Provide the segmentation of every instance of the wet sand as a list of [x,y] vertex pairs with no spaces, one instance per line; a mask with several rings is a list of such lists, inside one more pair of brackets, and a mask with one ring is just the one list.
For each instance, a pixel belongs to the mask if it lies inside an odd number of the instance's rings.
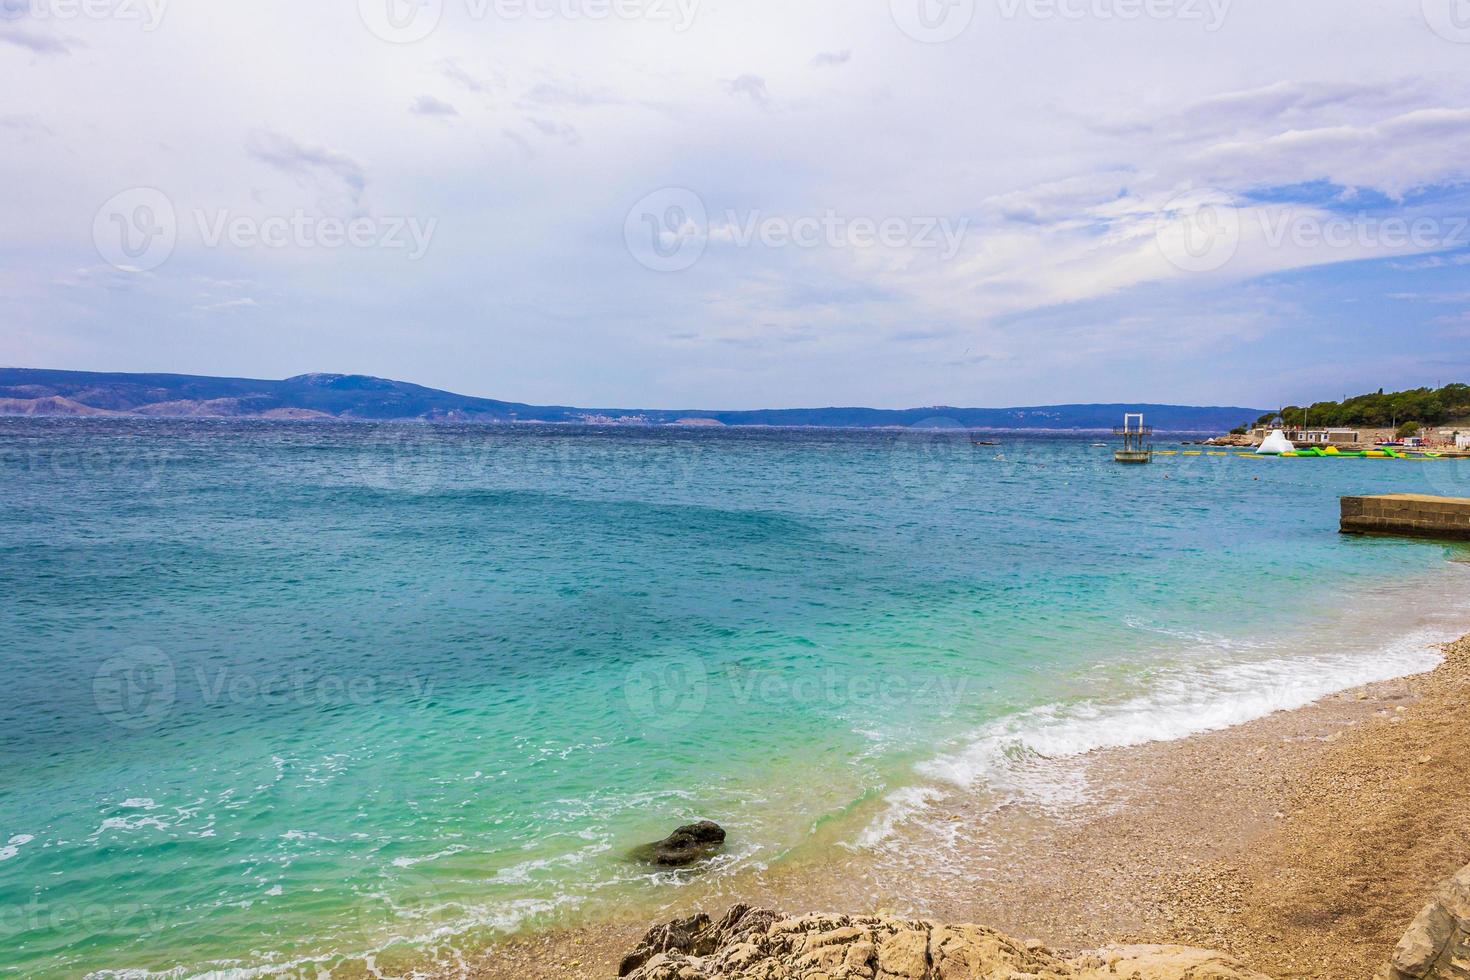
[[1355,689],[1302,708],[1183,740],[1095,752],[1053,773],[1061,787],[1086,787],[1085,802],[994,805],[994,801],[959,793],[937,802],[872,851],[833,847],[823,857],[793,862],[721,885],[658,916],[628,915],[569,930],[518,937],[442,968],[443,974],[520,980],[615,977],[619,960],[653,922],[702,909],[716,915],[737,900],[798,912],[883,912],[988,925],[1071,952],[1119,942],[1182,943],[1227,950],[1273,978],[1371,979],[1435,884],[1470,862],[1464,806],[1470,777],[1470,637],[1445,646],[1446,661],[1430,673]]

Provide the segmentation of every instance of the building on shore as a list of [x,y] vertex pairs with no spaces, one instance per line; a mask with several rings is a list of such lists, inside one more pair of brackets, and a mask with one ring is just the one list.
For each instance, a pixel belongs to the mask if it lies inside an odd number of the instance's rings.
[[1252,431],[1251,436],[1258,440],[1264,440],[1274,428],[1281,428],[1287,439],[1297,445],[1348,445],[1357,444],[1360,440],[1360,432],[1354,429],[1344,428],[1328,428],[1316,429],[1296,427],[1279,427],[1257,426]]

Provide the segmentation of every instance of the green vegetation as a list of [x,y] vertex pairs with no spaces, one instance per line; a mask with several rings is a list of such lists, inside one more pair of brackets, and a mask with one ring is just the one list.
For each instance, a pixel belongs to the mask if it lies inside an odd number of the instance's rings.
[[1408,421],[1398,426],[1396,433],[1398,438],[1412,437],[1420,431],[1421,427],[1420,423],[1413,421]]
[[[1421,388],[1385,394],[1382,389],[1375,393],[1356,396],[1341,402],[1324,401],[1308,406],[1288,406],[1278,415],[1289,426],[1334,427],[1387,427],[1400,423],[1416,422],[1420,425],[1438,425],[1470,414],[1470,385],[1455,383],[1437,389]],[[1278,417],[1277,413],[1266,413],[1256,424],[1269,424]]]

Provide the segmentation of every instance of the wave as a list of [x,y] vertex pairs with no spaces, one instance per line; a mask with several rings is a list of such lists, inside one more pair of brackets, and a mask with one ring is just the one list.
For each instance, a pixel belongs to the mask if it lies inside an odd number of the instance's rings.
[[1343,690],[1432,670],[1442,660],[1439,645],[1457,638],[1461,632],[1438,626],[1419,628],[1380,647],[1352,652],[1161,668],[1153,676],[1146,693],[1122,699],[1101,698],[1043,705],[996,720],[962,738],[963,746],[918,764],[915,770],[924,782],[897,789],[885,799],[885,808],[858,837],[858,847],[875,847],[891,836],[902,823],[919,815],[948,791],[988,791],[1001,803],[1023,802],[1054,810],[1088,801],[1090,794],[1075,761],[1094,751],[1182,739],[1197,734],[1229,728],[1279,711],[1296,709]]

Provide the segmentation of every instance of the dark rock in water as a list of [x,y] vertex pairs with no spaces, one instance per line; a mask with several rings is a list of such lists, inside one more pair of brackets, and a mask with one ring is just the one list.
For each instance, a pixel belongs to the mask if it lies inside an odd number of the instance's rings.
[[694,824],[680,827],[663,840],[642,846],[635,851],[635,856],[656,865],[674,867],[687,865],[718,851],[726,839],[726,831],[715,823],[708,820]]

